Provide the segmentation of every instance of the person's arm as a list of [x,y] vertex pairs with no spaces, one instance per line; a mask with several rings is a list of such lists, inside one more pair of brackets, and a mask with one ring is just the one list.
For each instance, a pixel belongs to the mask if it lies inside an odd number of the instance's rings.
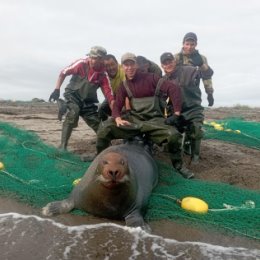
[[53,101],[57,101],[59,99],[60,95],[60,89],[63,83],[66,76],[74,74],[78,74],[82,77],[86,76],[85,75],[85,70],[84,65],[85,59],[81,59],[74,62],[70,65],[65,68],[61,71],[59,76],[54,90],[50,96],[49,100],[51,103],[52,99]]
[[213,106],[214,102],[213,93],[214,92],[212,80],[212,76],[214,72],[208,64],[207,60],[205,56],[201,55],[203,61],[203,65],[200,68],[202,79],[205,91],[207,95],[208,102],[208,106]]
[[174,83],[171,81],[165,80],[161,87],[161,90],[166,92],[167,94],[167,96],[169,96],[171,101],[173,105],[173,113],[178,116],[181,114],[182,101],[181,90],[180,86],[175,83]]
[[118,89],[116,97],[112,111],[112,117],[116,119],[117,117],[121,117],[121,112],[125,104],[126,97],[127,99],[128,97],[125,88],[123,84],[124,83],[121,83]]
[[114,104],[114,99],[113,92],[111,86],[109,77],[107,73],[108,72],[105,72],[105,76],[103,78],[101,82],[101,89],[103,94],[108,101],[109,103],[110,108],[112,111]]
[[119,88],[117,92],[116,98],[112,111],[112,117],[115,118],[116,125],[119,127],[120,126],[125,126],[130,125],[132,124],[128,121],[121,118],[121,112],[124,105],[125,105],[126,99],[129,100],[126,93],[125,88],[123,85],[123,83],[121,83]]
[[56,89],[60,90],[61,86],[63,83],[66,77],[66,75],[62,73],[61,72],[56,83],[56,85],[55,89]]

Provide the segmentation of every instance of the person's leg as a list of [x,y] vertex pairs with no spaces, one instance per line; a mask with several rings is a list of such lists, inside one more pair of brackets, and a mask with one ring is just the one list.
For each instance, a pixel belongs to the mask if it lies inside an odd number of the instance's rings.
[[184,178],[189,179],[194,177],[194,173],[187,168],[185,166],[183,161],[182,152],[182,135],[177,135],[174,131],[169,138],[168,143],[168,150],[170,154],[170,158],[173,166]]
[[67,148],[68,142],[72,132],[74,128],[78,126],[79,114],[79,110],[80,110],[78,105],[70,102],[67,105],[68,109],[68,113],[67,113],[64,121],[62,126],[61,143],[59,147],[61,149],[66,150]]
[[195,175],[185,167],[183,163],[182,152],[182,136],[177,129],[173,126],[166,125],[164,124],[164,120],[163,118],[161,119],[157,119],[151,120],[143,124],[142,128],[141,129],[142,133],[146,134],[152,141],[158,145],[160,145],[164,143],[167,143],[166,148],[168,153],[169,153],[172,164],[175,169],[185,178],[191,178]]
[[97,152],[98,154],[108,147],[113,139],[125,139],[132,138],[138,135],[140,135],[140,131],[137,125],[129,126],[127,126],[117,127],[115,122],[113,118],[109,118],[109,119],[101,123],[97,132],[97,142],[96,146]]
[[191,154],[192,162],[194,163],[198,163],[200,155],[200,152],[201,140],[203,136],[202,126],[202,122],[193,122],[191,128],[190,141],[191,139]]
[[81,108],[80,113],[80,115],[89,127],[91,127],[96,133],[97,131],[100,123],[100,119],[99,117],[97,108],[99,108],[94,104],[90,104],[86,105],[86,104]]
[[107,120],[110,115],[111,117],[111,109],[110,109],[108,101],[105,99],[101,104],[98,110],[98,114],[99,118],[103,121]]

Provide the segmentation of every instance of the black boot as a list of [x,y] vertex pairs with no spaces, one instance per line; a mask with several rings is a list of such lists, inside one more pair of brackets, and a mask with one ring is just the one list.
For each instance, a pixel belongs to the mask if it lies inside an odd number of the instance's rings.
[[61,143],[59,147],[59,149],[66,150],[67,150],[68,141],[71,135],[73,129],[74,128],[69,125],[65,125],[63,124],[62,128]]
[[189,179],[194,178],[194,173],[189,170],[189,169],[185,167],[181,161],[173,161],[172,159],[172,164],[175,170],[177,170],[179,174],[181,174],[184,178]]
[[200,149],[201,144],[201,140],[200,139],[198,140],[192,140],[191,143],[191,150],[192,162],[193,164],[197,164],[199,163]]

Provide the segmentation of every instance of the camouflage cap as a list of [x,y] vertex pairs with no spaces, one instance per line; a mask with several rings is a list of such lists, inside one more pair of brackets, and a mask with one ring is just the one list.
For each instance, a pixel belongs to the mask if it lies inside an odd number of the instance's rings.
[[174,60],[174,58],[173,54],[169,52],[167,52],[163,53],[160,57],[160,60],[163,65],[165,61],[168,60]]
[[190,32],[186,34],[185,35],[183,39],[183,43],[188,40],[193,40],[191,41],[197,42],[197,35],[195,33],[191,32]]
[[100,46],[93,46],[90,51],[87,55],[90,57],[104,57],[107,53],[106,49]]
[[122,65],[125,61],[130,60],[136,63],[136,58],[135,54],[131,53],[124,53],[126,54],[122,55],[121,59],[121,63]]

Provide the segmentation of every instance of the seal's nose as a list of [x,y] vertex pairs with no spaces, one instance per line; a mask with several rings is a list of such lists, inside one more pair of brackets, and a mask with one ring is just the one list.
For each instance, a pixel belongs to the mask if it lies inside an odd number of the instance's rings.
[[112,171],[114,170],[110,170],[109,169],[108,174],[112,181],[116,181],[118,177],[120,174],[121,173],[117,170]]

